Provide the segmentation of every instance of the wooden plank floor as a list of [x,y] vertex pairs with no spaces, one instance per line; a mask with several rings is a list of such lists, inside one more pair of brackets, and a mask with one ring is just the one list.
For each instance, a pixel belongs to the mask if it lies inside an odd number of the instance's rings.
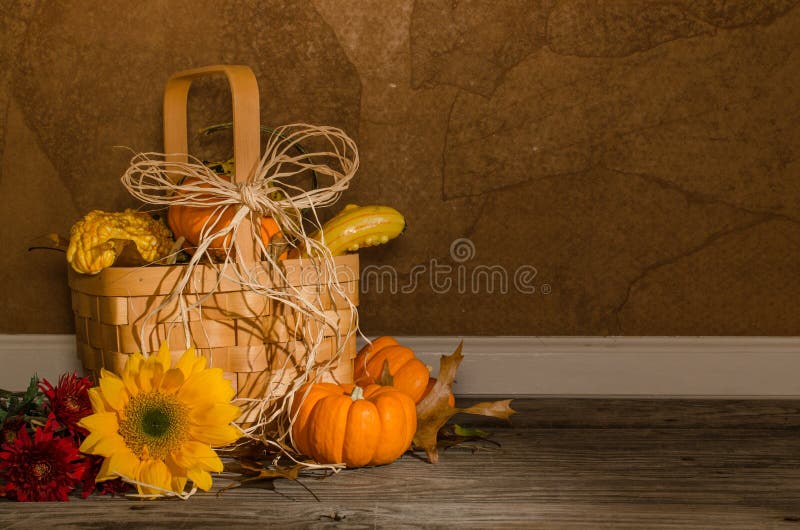
[[473,453],[460,448],[444,452],[438,465],[430,465],[408,454],[392,465],[368,469],[347,470],[323,480],[302,479],[320,500],[316,500],[296,482],[277,481],[275,491],[237,488],[218,497],[213,494],[197,495],[186,502],[174,500],[150,502],[100,498],[58,504],[0,503],[0,527],[125,528],[347,527],[358,528],[450,527],[625,528],[791,528],[800,530],[800,403],[793,401],[728,401],[531,399],[514,402],[519,411],[512,428],[493,420],[477,421],[492,431],[501,448]]

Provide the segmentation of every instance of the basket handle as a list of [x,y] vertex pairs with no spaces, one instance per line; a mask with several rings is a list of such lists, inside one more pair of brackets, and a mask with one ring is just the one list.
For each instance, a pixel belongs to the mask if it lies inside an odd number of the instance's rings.
[[[260,158],[260,122],[259,91],[255,75],[248,66],[236,65],[215,65],[180,71],[172,75],[167,82],[164,95],[164,150],[167,162],[188,162],[187,107],[189,89],[193,80],[205,76],[225,73],[230,87],[233,112],[234,181],[242,183],[247,181]],[[240,226],[237,241],[242,256],[237,255],[237,260],[241,263],[253,263],[260,260],[255,243],[252,239],[249,220],[245,218]]]

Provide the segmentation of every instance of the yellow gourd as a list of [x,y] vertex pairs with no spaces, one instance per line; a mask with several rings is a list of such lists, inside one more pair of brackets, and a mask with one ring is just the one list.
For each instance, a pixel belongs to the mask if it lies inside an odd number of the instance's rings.
[[98,210],[91,211],[71,228],[69,245],[66,254],[67,261],[76,272],[84,274],[96,274],[104,269],[113,265],[125,247],[133,242],[142,264],[158,261],[168,255],[174,244],[171,233],[162,220],[157,220],[146,213],[127,209],[123,212],[105,212]]
[[386,206],[373,205],[367,206],[359,206],[350,204],[322,226],[321,230],[311,236],[315,239],[322,242],[324,234],[324,242],[334,256],[357,251],[361,248],[383,244],[400,235],[404,230],[406,225],[404,217],[396,209]]

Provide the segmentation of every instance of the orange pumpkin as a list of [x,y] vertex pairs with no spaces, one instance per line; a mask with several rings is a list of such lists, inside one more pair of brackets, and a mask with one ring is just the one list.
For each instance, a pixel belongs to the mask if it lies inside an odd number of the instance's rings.
[[[199,243],[201,233],[205,224],[209,221],[210,217],[217,221],[210,230],[215,232],[229,225],[237,211],[237,207],[228,207],[222,214],[218,210],[215,214],[216,207],[199,207],[179,205],[171,205],[168,210],[168,222],[175,238],[185,237],[184,249],[191,254]],[[280,228],[272,217],[262,217],[260,221],[260,233],[263,244],[267,246],[274,235],[280,233]],[[219,257],[224,256],[226,250],[230,244],[232,234],[223,237],[214,238],[208,250]]]
[[365,388],[327,383],[318,383],[302,388],[297,395],[298,401],[292,409],[292,415],[295,419],[292,428],[292,436],[295,447],[299,452],[325,464],[344,463],[349,467],[387,464],[393,462],[409,448],[416,430],[416,411],[414,403],[406,394],[394,388],[371,385]]
[[392,386],[406,393],[417,403],[423,398],[428,383],[429,371],[425,364],[417,358],[412,350],[398,344],[396,340],[390,337],[381,337],[373,341],[372,345],[365,346],[358,354],[355,360],[355,383],[362,386],[376,383],[380,377],[383,370],[384,363],[388,361],[389,372],[393,378]]
[[393,345],[399,345],[399,342],[391,336],[381,336],[372,341],[372,343],[364,346],[358,353],[358,355],[366,354],[370,354],[373,352],[377,352],[381,349],[388,346]]

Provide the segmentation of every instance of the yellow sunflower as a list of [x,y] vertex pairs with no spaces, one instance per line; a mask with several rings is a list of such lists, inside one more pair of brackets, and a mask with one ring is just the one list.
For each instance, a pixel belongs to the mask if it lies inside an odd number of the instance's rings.
[[[240,408],[230,403],[235,392],[219,368],[206,369],[206,358],[196,356],[194,348],[187,350],[173,368],[167,344],[162,344],[158,353],[145,359],[140,353],[130,356],[120,377],[103,369],[98,386],[88,390],[94,413],[82,419],[78,424],[90,431],[80,448],[82,452],[106,457],[96,478],[97,482],[123,477],[164,490],[182,493],[188,478],[200,489],[207,491],[212,485],[211,472],[220,472],[223,468],[221,460],[212,448],[229,444],[240,438],[240,431],[231,423],[240,415]],[[164,492],[157,489],[138,485],[139,494],[155,496]]]

